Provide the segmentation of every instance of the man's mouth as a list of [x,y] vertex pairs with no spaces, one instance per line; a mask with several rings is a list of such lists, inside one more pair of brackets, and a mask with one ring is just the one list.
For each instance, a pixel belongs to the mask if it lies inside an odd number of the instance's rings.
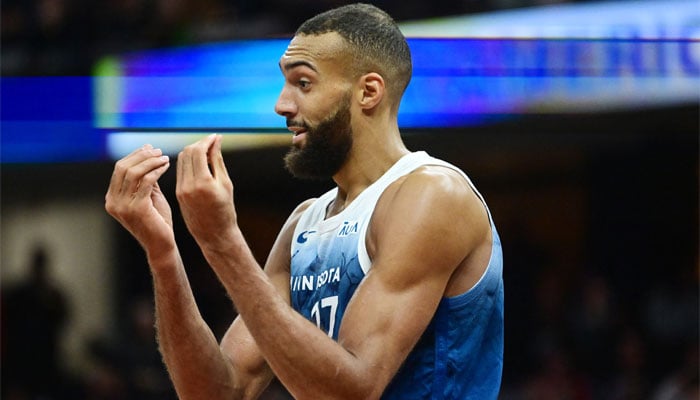
[[306,133],[307,129],[305,127],[297,126],[290,126],[289,125],[288,130],[294,133],[294,136],[297,136]]
[[293,133],[292,144],[296,146],[300,146],[303,141],[305,137],[308,129],[302,126],[288,126],[288,130],[292,132]]

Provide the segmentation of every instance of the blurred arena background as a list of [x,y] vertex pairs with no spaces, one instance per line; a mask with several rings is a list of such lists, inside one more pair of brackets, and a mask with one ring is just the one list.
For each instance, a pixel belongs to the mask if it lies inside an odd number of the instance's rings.
[[[472,112],[452,125],[430,120],[406,121],[405,140],[410,149],[424,149],[467,170],[489,203],[504,244],[506,298],[506,341],[502,399],[698,399],[698,300],[698,213],[700,94],[700,5],[692,1],[420,0],[372,0],[395,17],[408,34],[418,37],[463,37],[496,43],[494,49],[512,53],[509,69],[470,69],[456,72],[493,80],[469,81],[475,98],[489,98],[503,108],[518,100],[518,107]],[[156,68],[165,58],[178,68],[179,92],[219,71],[207,69],[197,74],[172,59],[193,60],[189,49],[229,49],[229,44],[247,40],[288,38],[300,22],[320,11],[348,2],[339,0],[21,0],[2,1],[1,245],[2,291],[2,399],[174,399],[154,338],[150,276],[142,250],[103,210],[103,200],[115,158],[128,147],[148,138],[176,148],[201,133],[182,119],[182,105],[161,103],[138,109],[140,97],[132,97],[128,87],[172,73]],[[280,162],[289,139],[268,125],[244,132],[226,128],[226,112],[220,125],[199,126],[227,131],[227,166],[236,186],[237,205],[249,243],[261,263],[285,218],[297,203],[328,188],[332,182],[312,183],[293,180]],[[203,315],[219,338],[235,315],[231,304],[176,215],[176,228],[192,285]],[[529,92],[528,79],[554,73],[556,100],[527,102],[540,93]],[[174,169],[163,178],[162,186],[174,206]],[[265,395],[268,400],[289,398],[277,383]],[[428,53],[412,85],[431,73]],[[511,71],[518,71],[518,81],[497,86]],[[595,55],[599,50],[615,61],[601,66]],[[596,6],[612,7],[618,14],[596,14]],[[527,55],[548,51],[544,65]],[[614,93],[585,90],[610,84]],[[545,17],[550,30],[533,29]],[[518,46],[534,42],[531,54]],[[587,22],[613,20],[603,27]],[[502,44],[515,37],[515,45]]]

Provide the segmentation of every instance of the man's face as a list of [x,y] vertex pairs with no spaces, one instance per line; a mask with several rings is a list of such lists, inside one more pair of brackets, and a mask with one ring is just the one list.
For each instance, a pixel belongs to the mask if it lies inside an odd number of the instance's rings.
[[294,133],[292,141],[293,146],[285,158],[286,167],[295,177],[317,179],[327,179],[333,176],[343,165],[352,146],[351,109],[351,90],[338,56],[341,52],[342,39],[334,33],[320,35],[295,37],[280,60],[280,67],[285,79],[285,84],[275,107],[275,111],[286,118],[288,129]]
[[291,128],[300,128],[305,131],[305,140],[301,143],[296,144],[292,147],[284,158],[286,168],[296,177],[310,179],[328,179],[338,172],[346,160],[352,145],[352,135],[350,105],[350,94],[348,93],[338,105],[336,109],[322,121],[313,125],[308,124],[303,121],[295,121],[288,119],[286,124]]

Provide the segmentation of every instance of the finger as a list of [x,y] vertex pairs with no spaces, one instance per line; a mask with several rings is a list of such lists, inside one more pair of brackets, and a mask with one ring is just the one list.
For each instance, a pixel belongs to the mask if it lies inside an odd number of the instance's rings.
[[209,168],[209,154],[216,140],[217,136],[218,135],[212,134],[196,143],[192,157],[192,162],[194,177],[197,179],[206,179],[212,177],[212,173]]
[[223,137],[220,135],[216,135],[215,141],[209,151],[209,161],[213,171],[215,179],[228,178],[228,174],[221,150],[222,146]]
[[129,162],[123,180],[121,190],[122,193],[134,193],[138,188],[142,176],[156,165],[161,164],[164,160],[162,159],[163,155],[162,150],[158,148],[154,148],[150,145],[146,145],[141,151],[137,152],[127,160]]
[[157,182],[164,173],[169,169],[170,165],[167,155],[160,158],[165,161],[163,164],[157,167],[150,170],[145,174],[144,174],[139,186],[133,197],[136,198],[150,197],[152,193],[153,189],[157,187]]
[[197,165],[196,154],[200,152],[205,152],[209,145],[208,141],[210,137],[206,137],[186,146],[180,153],[178,156],[178,164],[181,165],[178,170],[183,178],[190,178],[196,176]]
[[178,166],[177,173],[177,185],[180,186],[185,187],[185,185],[190,184],[194,176],[193,161],[193,154],[195,151],[196,143],[187,146],[179,153],[177,161]]
[[[141,161],[141,162],[132,166],[125,171],[121,191],[118,193],[123,196],[127,195],[131,196],[139,190],[143,186],[148,187],[148,185],[144,185],[142,181],[147,174],[153,170],[169,162],[168,156],[163,155],[155,156],[155,155]],[[156,154],[160,153],[159,150]]]
[[185,166],[185,152],[183,149],[178,155],[176,163],[176,186],[177,188],[181,188],[183,183]]
[[177,165],[177,178],[176,183],[178,188],[184,189],[190,185],[193,180],[204,176],[212,177],[208,170],[206,154],[208,149],[211,145],[212,135],[211,135],[185,147],[178,156]]
[[206,178],[210,176],[208,168],[207,158],[206,156],[207,148],[202,146],[200,141],[192,150],[191,157],[192,175],[194,179],[201,180],[202,178]]
[[109,190],[115,193],[120,193],[126,190],[131,186],[132,182],[129,181],[127,173],[132,167],[142,162],[149,157],[157,157],[162,155],[162,151],[159,149],[155,149],[149,144],[147,144],[137,149],[117,162],[114,169]]
[[122,184],[125,172],[131,164],[131,160],[133,156],[144,149],[145,145],[139,148],[138,148],[133,151],[128,155],[117,161],[113,170],[109,185],[108,192],[116,193],[120,191]]

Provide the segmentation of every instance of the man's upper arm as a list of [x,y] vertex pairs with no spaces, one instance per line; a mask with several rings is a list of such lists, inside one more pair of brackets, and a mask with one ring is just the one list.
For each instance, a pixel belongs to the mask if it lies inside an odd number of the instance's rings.
[[[221,350],[227,357],[233,370],[234,384],[244,399],[256,399],[268,385],[272,378],[273,374],[243,320],[238,315],[224,336],[221,342]],[[283,298],[288,302],[290,301],[289,276],[290,276],[291,242],[295,227],[302,213],[312,203],[313,199],[304,202],[295,209],[285,223],[272,247],[264,268],[268,277]]]
[[346,311],[339,334],[339,343],[375,370],[372,375],[379,392],[384,389],[414,346],[432,318],[454,271],[480,242],[489,226],[484,207],[465,180],[454,172],[441,168],[420,170],[411,174],[390,186],[380,199],[373,215],[367,239],[372,263],[372,267],[356,291]]

